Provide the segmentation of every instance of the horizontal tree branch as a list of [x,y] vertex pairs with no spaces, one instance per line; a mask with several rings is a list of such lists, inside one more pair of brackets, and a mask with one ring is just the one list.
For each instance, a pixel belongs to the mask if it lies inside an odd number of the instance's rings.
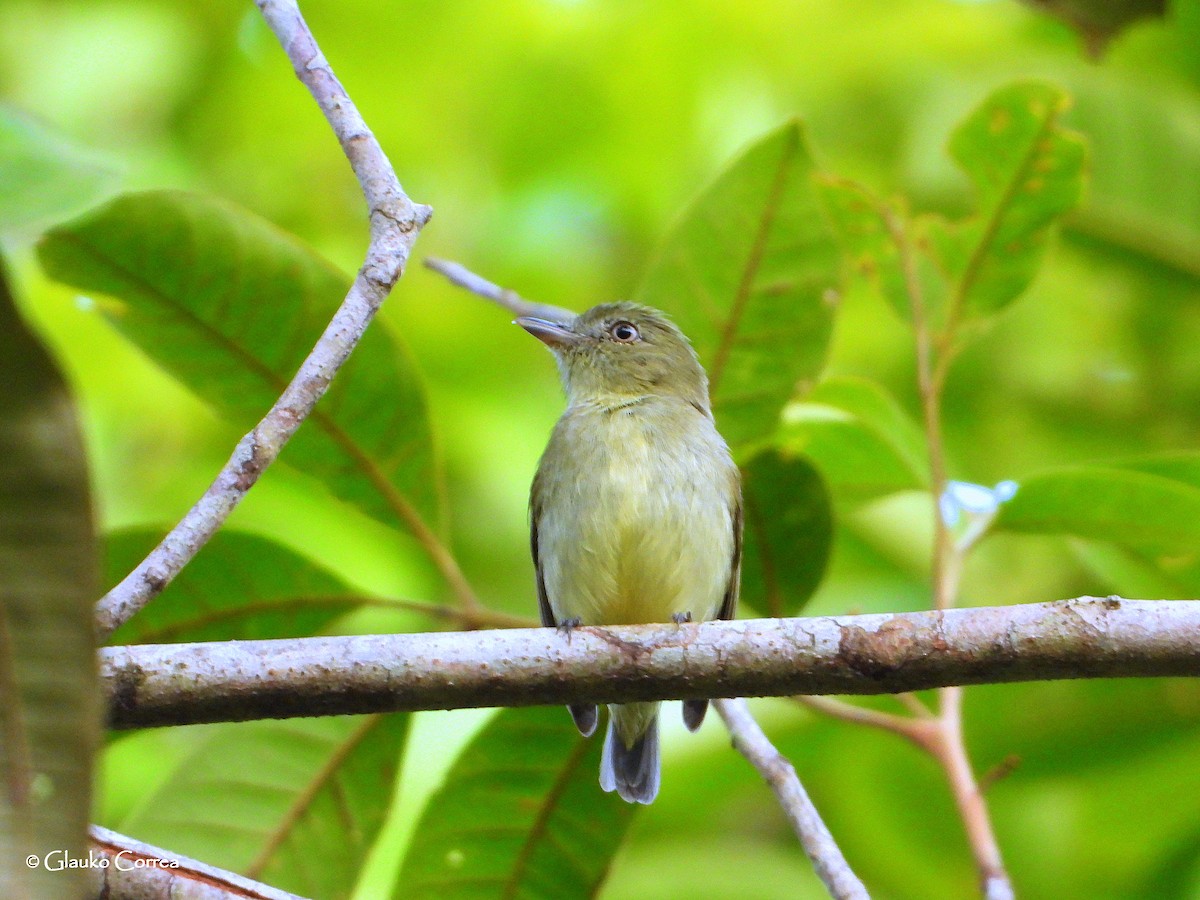
[[909,613],[573,629],[569,634],[548,628],[458,633],[406,634],[114,647],[99,651],[113,728],[391,711],[554,704],[572,701],[624,702],[653,699],[818,694],[880,694],[956,685],[1073,678],[1200,675],[1200,601],[1145,601],[1087,597],[1050,603]]

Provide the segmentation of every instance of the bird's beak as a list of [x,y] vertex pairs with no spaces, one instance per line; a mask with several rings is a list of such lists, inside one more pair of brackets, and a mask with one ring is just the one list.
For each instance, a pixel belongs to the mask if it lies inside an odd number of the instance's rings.
[[535,317],[524,316],[516,319],[514,324],[518,324],[531,334],[553,349],[565,348],[579,344],[583,339],[581,335],[571,329],[568,323]]

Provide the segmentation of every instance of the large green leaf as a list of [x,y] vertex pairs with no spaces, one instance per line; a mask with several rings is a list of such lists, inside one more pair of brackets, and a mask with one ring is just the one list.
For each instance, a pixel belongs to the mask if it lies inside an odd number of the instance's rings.
[[188,757],[122,821],[112,824],[118,831],[306,896],[335,899],[349,895],[390,807],[400,752],[408,732],[409,715],[299,719],[205,726]]
[[[341,615],[356,608],[365,601],[343,582],[305,558],[268,539],[226,529],[214,536],[196,558],[167,586],[168,601],[151,604],[113,634],[112,643],[159,643],[173,641],[248,640],[313,635]],[[156,531],[137,529],[112,533],[107,540],[107,584],[116,582],[141,561],[162,536]]]
[[115,172],[95,156],[77,147],[44,125],[8,105],[0,104],[0,235],[27,232],[33,233],[59,219],[78,212],[85,206],[100,199],[115,181]]
[[1200,488],[1169,477],[1117,467],[1081,466],[1043,472],[1022,480],[1014,498],[1001,506],[995,528],[1034,533],[1059,533],[1108,541],[1145,553],[1157,555],[1195,554],[1200,545]]
[[[215,200],[178,192],[150,192],[121,196],[95,212],[48,232],[39,249],[43,266],[52,277],[82,289],[107,293],[123,302],[108,317],[119,330],[238,427],[248,429],[266,412],[303,360],[347,290],[348,280],[303,244],[250,213]],[[305,425],[284,451],[285,461],[322,480],[335,495],[392,525],[419,515],[432,522],[439,518],[439,480],[422,386],[407,353],[380,322],[367,333]]]
[[601,741],[581,739],[563,708],[536,707],[504,710],[497,715],[465,750],[448,775],[445,785],[434,795],[418,825],[399,876],[395,897],[409,900],[420,898],[593,898],[632,819],[634,807],[600,791],[597,781]]
[[969,177],[977,193],[978,213],[959,224],[927,229],[935,253],[953,283],[952,307],[984,314],[999,310],[1016,298],[1030,284],[1039,266],[1051,225],[1080,201],[1087,146],[1080,136],[1061,127],[1060,120],[1069,105],[1068,97],[1056,87],[1042,82],[1023,82],[1001,88],[988,97],[954,132],[949,143],[950,154]]
[[824,380],[805,401],[792,404],[785,410],[781,444],[802,452],[813,461],[829,484],[834,497],[842,501],[863,502],[899,491],[926,487],[928,477],[923,438],[920,431],[895,400],[878,384],[860,378],[842,377]]
[[762,138],[701,194],[667,238],[636,294],[638,301],[667,310],[693,342],[709,374],[714,411],[724,436],[735,449],[774,432],[780,411],[802,381],[814,382],[824,364],[835,310],[831,290],[837,279],[837,254],[817,198],[813,176],[814,166],[798,123],[793,121]]
[[773,617],[796,616],[817,588],[825,571],[832,543],[833,517],[829,495],[821,475],[808,460],[786,449],[769,449],[758,454],[743,467],[744,547],[740,600],[760,613]]
[[52,871],[42,864],[30,869],[24,859],[31,854],[42,860],[83,858],[90,805],[92,762],[100,731],[91,606],[98,588],[87,464],[73,404],[63,379],[47,352],[20,319],[0,260],[0,465],[0,897],[56,899],[83,895],[86,886],[79,870]]

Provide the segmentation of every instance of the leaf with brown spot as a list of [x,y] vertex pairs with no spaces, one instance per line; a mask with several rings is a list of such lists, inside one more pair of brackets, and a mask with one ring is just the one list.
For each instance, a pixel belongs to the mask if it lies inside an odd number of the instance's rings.
[[1069,97],[1057,87],[1039,81],[1013,83],[994,92],[961,123],[950,138],[949,152],[970,179],[977,195],[977,213],[965,221],[951,224],[932,217],[924,221],[924,239],[950,281],[950,315],[989,314],[1004,308],[1027,288],[1037,272],[1052,225],[1079,202],[1082,192],[1087,146],[1081,136],[1062,127],[1061,119],[1069,105]]

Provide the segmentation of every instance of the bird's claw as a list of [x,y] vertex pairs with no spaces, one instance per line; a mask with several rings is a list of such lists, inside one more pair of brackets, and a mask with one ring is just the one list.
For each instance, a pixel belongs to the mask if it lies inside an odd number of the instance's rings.
[[574,630],[581,625],[581,618],[576,616],[562,621],[557,624],[556,629],[559,634],[565,636],[569,643]]

